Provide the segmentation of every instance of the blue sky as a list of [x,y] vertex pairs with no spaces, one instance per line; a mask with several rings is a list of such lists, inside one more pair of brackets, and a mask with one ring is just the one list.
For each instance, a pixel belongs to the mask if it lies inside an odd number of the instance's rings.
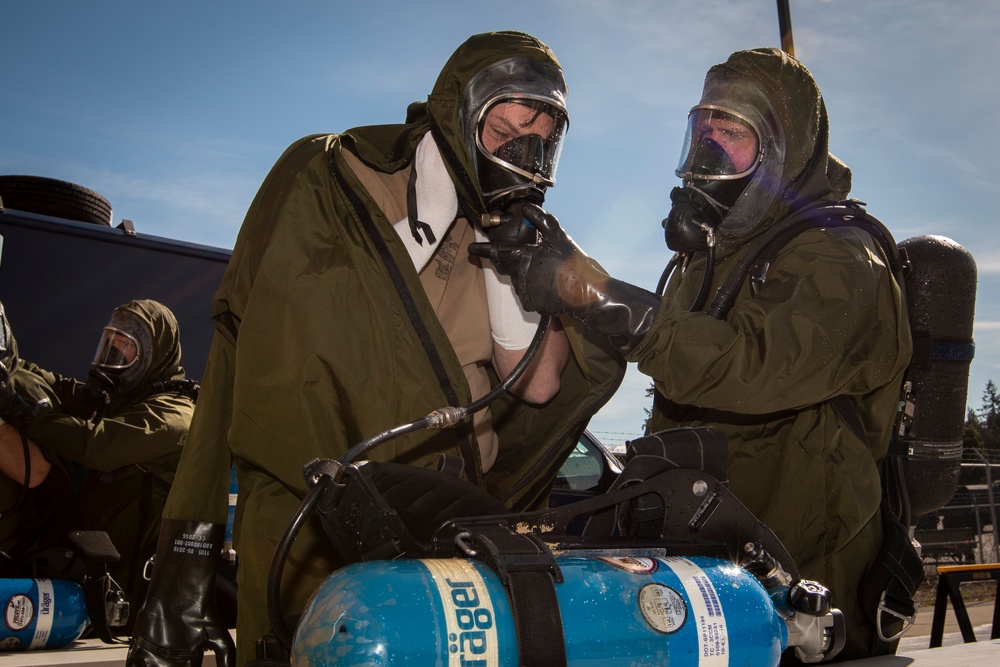
[[[738,49],[779,45],[776,0],[515,0],[487,3],[464,1],[269,2],[4,0],[0,12],[0,173],[41,175],[78,183],[102,193],[113,204],[115,220],[132,219],[140,232],[230,248],[255,191],[281,152],[298,137],[368,124],[401,122],[408,102],[425,99],[446,57],[472,33],[503,29],[525,30],[549,44],[562,62],[569,86],[571,124],[555,187],[546,202],[577,242],[617,277],[652,289],[669,256],[659,223],[667,213],[687,110],[697,102],[706,70]],[[854,194],[901,239],[924,234],[947,235],[973,252],[979,272],[975,333],[977,350],[970,377],[969,404],[978,408],[987,379],[1000,382],[1000,318],[997,311],[1000,240],[994,229],[1000,215],[997,161],[1000,154],[1000,5],[992,0],[790,0],[796,55],[811,69],[825,96],[831,120],[831,150],[854,169]],[[619,392],[590,425],[607,442],[620,442],[640,433],[648,380],[631,367]]]

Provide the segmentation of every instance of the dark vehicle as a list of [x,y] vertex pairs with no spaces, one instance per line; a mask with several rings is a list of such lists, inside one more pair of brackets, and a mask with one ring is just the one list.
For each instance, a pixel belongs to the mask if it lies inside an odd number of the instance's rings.
[[[559,507],[602,494],[608,490],[622,470],[622,461],[605,445],[588,430],[585,430],[574,449],[560,469],[549,497],[549,507]],[[576,517],[570,524],[569,531],[574,534],[582,534],[587,521],[587,516]]]
[[[137,233],[126,220],[116,227],[110,226],[111,206],[99,194],[76,185],[57,180],[24,176],[0,176],[0,297],[13,328],[21,356],[49,370],[85,379],[98,335],[113,308],[136,298],[152,298],[168,306],[178,318],[183,342],[183,364],[189,377],[201,379],[214,330],[210,315],[212,299],[230,257],[230,250]],[[560,472],[553,491],[553,505],[560,505],[604,492],[621,470],[618,459],[595,436],[586,430]],[[15,209],[14,202],[26,210]]]
[[18,343],[20,355],[46,369],[74,377],[86,378],[98,336],[113,308],[136,298],[157,299],[173,311],[179,322],[183,342],[182,361],[189,377],[201,379],[214,329],[210,317],[211,300],[231,255],[229,250],[137,233],[127,220],[115,227],[97,222],[100,195],[65,182],[35,177],[0,176],[0,295]]
[[587,429],[581,436],[576,446],[562,466],[554,483],[550,503],[553,507],[560,506],[605,492],[614,481],[622,469],[621,461],[610,449]]

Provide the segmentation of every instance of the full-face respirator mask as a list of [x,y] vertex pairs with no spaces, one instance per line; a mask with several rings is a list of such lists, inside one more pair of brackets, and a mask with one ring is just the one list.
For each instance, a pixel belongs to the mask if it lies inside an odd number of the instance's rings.
[[565,104],[565,86],[560,68],[552,64],[520,58],[512,58],[497,62],[479,72],[469,83],[464,96],[462,121],[470,157],[486,208],[480,222],[494,242],[533,243],[536,239],[535,229],[523,219],[522,209],[527,203],[542,205],[547,187],[553,186],[568,122]]
[[694,107],[688,115],[688,125],[679,164],[675,172],[684,182],[670,192],[671,210],[663,222],[666,244],[675,254],[661,276],[656,294],[662,294],[673,268],[690,258],[692,253],[706,251],[705,270],[700,290],[690,310],[702,310],[714,277],[716,232],[751,183],[763,158],[761,134],[757,124],[747,116],[715,105],[702,104]]
[[522,217],[525,204],[543,205],[546,189],[555,184],[555,175],[567,122],[565,111],[554,106],[551,102],[524,97],[499,99],[485,107],[476,132],[477,162],[476,166],[488,214],[482,218],[483,228],[491,229],[490,238],[495,241],[519,243],[532,243],[536,241],[535,229]]
[[139,387],[151,364],[149,353],[152,348],[152,335],[148,327],[137,317],[127,310],[115,310],[109,323],[103,330],[92,363],[93,367],[90,372],[87,384],[88,396],[97,404],[106,406],[110,401],[112,395],[131,392]]
[[760,134],[753,121],[743,115],[710,105],[700,105],[693,108],[688,117],[688,127],[678,167],[675,173],[684,181],[682,186],[673,188],[670,195],[672,206],[669,215],[663,222],[666,243],[671,250],[682,253],[706,250],[714,245],[715,232],[748,185],[762,157]]

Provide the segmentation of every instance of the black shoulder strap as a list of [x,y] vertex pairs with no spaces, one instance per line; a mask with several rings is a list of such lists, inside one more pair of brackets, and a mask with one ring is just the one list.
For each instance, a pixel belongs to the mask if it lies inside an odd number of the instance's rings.
[[[335,160],[331,158],[329,162],[331,174],[338,187],[349,201],[386,270],[408,319],[415,331],[431,367],[438,385],[449,405],[456,406],[460,405],[457,390],[450,380],[444,361],[432,338],[431,334],[418,309],[416,301],[400,268],[362,200],[352,188],[338,166]],[[472,429],[460,426],[458,430],[461,434],[458,445],[464,459],[471,461],[476,460],[474,452],[477,447]],[[466,470],[469,480],[481,486],[483,482],[478,466],[471,466]]]
[[514,623],[519,655],[518,667],[567,667],[567,658],[561,613],[555,587],[563,582],[562,574],[555,557],[549,548],[538,535],[517,533],[502,523],[478,526],[471,531],[469,539],[476,548],[477,558],[487,564],[496,574],[506,591]]
[[853,226],[868,232],[879,244],[889,264],[890,269],[900,288],[904,287],[903,277],[908,265],[905,253],[901,252],[888,229],[878,220],[864,209],[864,203],[855,199],[839,203],[825,203],[804,209],[768,230],[736,265],[716,293],[715,298],[706,313],[717,319],[725,319],[751,269],[761,262],[770,263],[790,240],[807,229],[833,227]]
[[842,395],[832,398],[830,402],[834,409],[852,432],[857,437],[863,442],[867,443],[868,439],[866,433],[856,406],[851,398],[846,395]]
[[[857,200],[849,200],[841,203],[825,203],[804,209],[768,230],[735,266],[720,288],[707,312],[718,319],[726,318],[743,283],[753,268],[763,263],[765,268],[774,260],[781,249],[797,235],[809,229],[851,226],[864,230],[878,243],[888,263],[889,268],[905,300],[905,275],[909,269],[909,261],[904,251],[899,248],[890,232],[880,221],[865,210],[864,203]],[[829,402],[851,431],[863,442],[867,442],[867,436],[854,402],[849,396],[837,396]]]
[[[187,396],[196,403],[200,390],[200,385],[196,380],[188,379],[173,379],[175,380],[158,381],[151,384],[145,391],[129,400],[125,403],[114,408],[114,414],[133,407],[154,396],[171,393]],[[92,422],[96,424],[107,416],[107,403],[101,405]]]
[[200,384],[195,380],[187,379],[181,380],[171,380],[154,383],[151,395],[163,393],[176,393],[188,396],[194,401],[196,401],[200,392]]

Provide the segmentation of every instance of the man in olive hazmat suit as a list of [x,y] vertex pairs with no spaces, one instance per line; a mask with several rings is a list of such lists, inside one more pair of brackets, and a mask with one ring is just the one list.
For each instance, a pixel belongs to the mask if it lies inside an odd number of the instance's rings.
[[[540,246],[510,250],[486,244],[471,251],[494,259],[501,272],[510,275],[527,309],[572,316],[612,339],[656,384],[651,432],[679,426],[716,426],[729,436],[730,488],[784,543],[803,576],[831,589],[833,605],[843,611],[847,626],[846,645],[837,659],[861,658],[875,650],[875,611],[859,601],[862,577],[871,569],[882,543],[880,470],[889,445],[902,378],[912,351],[903,293],[890,270],[887,255],[871,234],[851,225],[814,227],[792,238],[771,261],[727,293],[720,288],[759,238],[795,216],[847,199],[851,172],[828,151],[829,120],[820,92],[807,68],[776,48],[739,51],[708,71],[700,103],[692,109],[678,173],[684,184],[671,192],[672,210],[664,223],[667,241],[684,270],[673,274],[662,297],[613,279],[571,242],[552,216],[534,207],[524,212],[546,235]],[[730,297],[725,313],[715,310]]]
[[[548,46],[520,32],[476,34],[458,48],[443,68],[426,102],[410,104],[404,124],[360,127],[339,134],[309,136],[293,144],[276,163],[251,205],[216,297],[213,316],[217,328],[192,429],[165,512],[151,587],[130,650],[129,665],[188,664],[211,648],[220,664],[234,664],[232,640],[213,609],[213,574],[225,528],[230,460],[236,465],[239,489],[233,538],[238,560],[238,664],[254,658],[256,640],[272,630],[267,611],[267,574],[278,542],[307,490],[302,467],[312,459],[336,458],[364,440],[448,405],[463,406],[486,395],[520,358],[537,328],[538,316],[523,311],[508,282],[467,253],[468,244],[484,237],[480,224],[485,214],[503,217],[524,198],[538,202],[552,184],[567,119],[562,69]],[[529,368],[509,393],[452,429],[415,432],[387,441],[364,457],[434,468],[443,454],[464,461],[462,476],[516,511],[543,507],[554,478],[587,422],[621,382],[625,362],[602,338],[554,321]],[[288,556],[280,587],[281,616],[295,618],[323,579],[340,565],[315,515],[304,523]]]
[[186,378],[181,361],[180,329],[171,309],[154,300],[140,298],[115,308],[100,338],[88,382],[51,372],[25,361],[13,384],[25,395],[40,394],[51,403],[52,409],[24,423],[24,432],[64,474],[67,469],[76,481],[73,505],[62,508],[60,519],[48,528],[44,543],[58,544],[70,530],[106,531],[121,560],[108,566],[110,575],[122,588],[133,612],[122,632],[128,632],[148,586],[142,575],[146,560],[153,554],[158,536],[160,518],[194,412],[198,384]]

